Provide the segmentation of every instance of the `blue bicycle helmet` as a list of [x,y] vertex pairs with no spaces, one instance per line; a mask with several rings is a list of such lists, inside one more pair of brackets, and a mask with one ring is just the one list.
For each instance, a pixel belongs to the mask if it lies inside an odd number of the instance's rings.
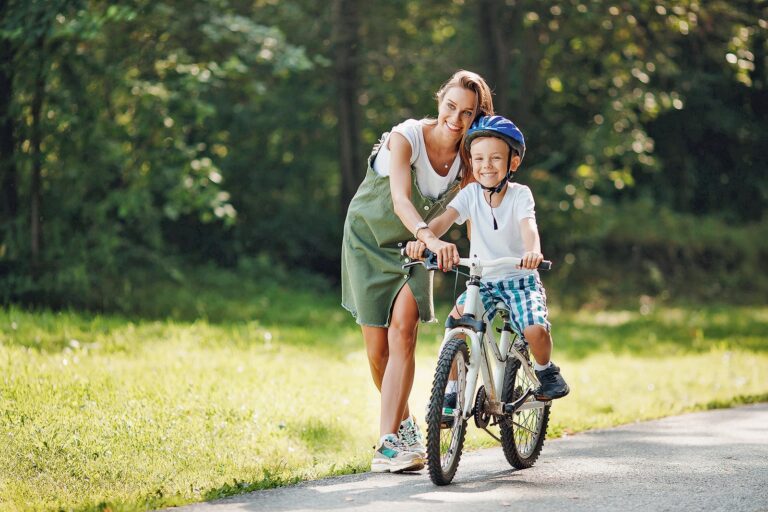
[[503,140],[523,159],[525,152],[525,141],[522,133],[513,122],[502,116],[496,115],[490,116],[482,116],[477,118],[466,133],[464,145],[467,151],[470,151],[471,142],[478,137],[495,137]]

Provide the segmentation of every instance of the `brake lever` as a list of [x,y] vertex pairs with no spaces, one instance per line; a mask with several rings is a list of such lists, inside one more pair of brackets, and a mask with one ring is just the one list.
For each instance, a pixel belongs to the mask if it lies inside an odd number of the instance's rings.
[[[429,271],[435,270],[439,270],[437,262],[437,254],[427,250],[424,251],[425,258],[421,260],[414,260],[410,262],[403,264],[402,267],[404,269],[409,268],[413,266],[421,264]],[[405,256],[405,249],[401,249],[401,255]]]

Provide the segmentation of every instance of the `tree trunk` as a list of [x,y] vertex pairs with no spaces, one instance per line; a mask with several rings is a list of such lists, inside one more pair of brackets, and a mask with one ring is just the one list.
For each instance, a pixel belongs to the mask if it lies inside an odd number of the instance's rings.
[[31,107],[31,138],[32,174],[30,187],[30,235],[32,267],[34,272],[38,266],[42,241],[42,220],[41,216],[42,198],[42,180],[41,176],[42,166],[42,159],[41,144],[42,136],[40,122],[45,89],[45,58],[44,51],[45,42],[44,37],[39,37],[36,46],[37,54],[40,59],[38,71],[35,81],[34,92]]
[[1,41],[0,50],[3,60],[0,64],[0,188],[1,192],[0,199],[0,222],[13,221],[18,213],[18,182],[14,151],[15,147],[14,120],[11,113],[13,86],[13,50],[9,41]]
[[358,0],[334,0],[332,8],[333,12],[333,47],[334,65],[338,104],[340,165],[342,181],[341,194],[341,213],[345,213],[360,181],[362,167],[359,155],[360,139],[359,135],[358,80],[359,19]]
[[496,111],[506,116],[514,117],[514,113],[509,112],[510,100],[511,95],[509,79],[509,60],[510,50],[509,45],[505,38],[505,32],[507,28],[504,18],[503,6],[497,0],[481,0],[478,5],[480,26],[479,31],[483,43],[484,53],[488,60],[488,77],[489,83],[494,93],[494,106]]
[[520,27],[522,32],[521,37],[521,44],[518,46],[521,50],[520,77],[521,85],[516,104],[517,105],[515,115],[519,119],[515,122],[524,129],[532,123],[533,100],[537,97],[536,91],[539,78],[540,46],[536,29],[532,27],[524,28],[521,22]]

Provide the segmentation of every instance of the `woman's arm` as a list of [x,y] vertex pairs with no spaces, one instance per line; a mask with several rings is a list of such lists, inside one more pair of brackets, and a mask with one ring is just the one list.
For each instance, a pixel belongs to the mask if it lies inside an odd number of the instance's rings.
[[[443,213],[431,221],[428,226],[430,231],[436,235],[441,236],[445,234],[458,217],[458,213],[453,207],[449,207]],[[420,259],[426,246],[425,242],[418,240],[408,242],[406,246],[406,254],[410,257],[416,259]]]
[[541,252],[541,248],[540,239],[535,218],[528,217],[520,220],[520,229],[524,247],[525,253],[522,257],[521,268],[530,269],[536,269],[543,259]]
[[412,154],[412,149],[405,137],[395,132],[390,135],[388,142],[390,151],[390,180],[391,194],[395,213],[404,225],[408,229],[433,252],[437,254],[439,267],[450,270],[454,264],[458,264],[459,259],[458,252],[455,245],[440,240],[430,228],[418,229],[418,223],[425,222],[411,201],[411,168],[410,161]]

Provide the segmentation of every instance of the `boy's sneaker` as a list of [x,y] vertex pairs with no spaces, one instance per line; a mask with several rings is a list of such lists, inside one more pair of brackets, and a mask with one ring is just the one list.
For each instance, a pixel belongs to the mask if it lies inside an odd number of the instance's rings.
[[423,437],[417,423],[414,421],[413,417],[409,417],[401,423],[398,432],[398,438],[406,447],[410,451],[415,453],[424,459],[426,456],[426,449],[423,441]]
[[407,450],[406,446],[393,434],[388,434],[382,437],[375,450],[371,466],[371,472],[390,472],[395,473],[405,471],[416,471],[424,468],[424,461],[422,457],[415,453]]
[[[455,409],[457,406],[457,392],[449,392],[444,394],[443,408]],[[443,415],[441,419],[441,424],[448,428],[452,428],[454,421],[454,416],[447,416]]]
[[569,387],[561,375],[559,367],[553,363],[547,368],[540,371],[536,370],[537,377],[541,384],[534,392],[536,400],[548,401],[564,397],[570,392]]

